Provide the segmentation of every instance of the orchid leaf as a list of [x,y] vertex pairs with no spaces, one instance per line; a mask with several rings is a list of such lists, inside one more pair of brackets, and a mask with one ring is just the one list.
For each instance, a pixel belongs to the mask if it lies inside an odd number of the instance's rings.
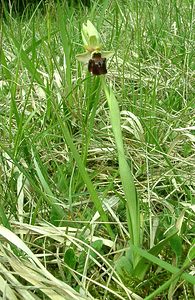
[[[144,277],[148,269],[151,264],[151,261],[149,261],[143,257],[142,257],[138,263],[134,270],[134,276],[135,276],[141,280],[143,280]],[[166,238],[162,240],[156,245],[147,252],[155,256],[157,256],[163,248],[164,247],[168,244],[173,237],[177,235],[178,231],[177,229],[174,229]],[[130,246],[133,247],[133,245]]]

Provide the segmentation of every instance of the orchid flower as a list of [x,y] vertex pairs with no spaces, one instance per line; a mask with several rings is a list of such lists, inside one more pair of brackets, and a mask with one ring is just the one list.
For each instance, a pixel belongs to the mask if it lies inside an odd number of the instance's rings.
[[99,75],[107,73],[106,66],[106,59],[110,58],[115,53],[112,51],[102,51],[102,46],[99,33],[93,24],[88,20],[86,25],[84,24],[83,23],[81,33],[84,46],[86,52],[79,54],[76,55],[76,59],[81,62],[86,64],[87,62],[88,64],[88,70],[94,74],[95,75]]

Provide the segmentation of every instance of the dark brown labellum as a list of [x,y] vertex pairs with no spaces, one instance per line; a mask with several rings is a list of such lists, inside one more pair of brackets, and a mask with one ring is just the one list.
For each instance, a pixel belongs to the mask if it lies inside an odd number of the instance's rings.
[[89,72],[90,72],[94,75],[100,75],[105,74],[107,73],[106,64],[106,58],[102,58],[101,55],[101,53],[93,53],[93,55],[91,59],[89,60],[88,64],[88,68]]

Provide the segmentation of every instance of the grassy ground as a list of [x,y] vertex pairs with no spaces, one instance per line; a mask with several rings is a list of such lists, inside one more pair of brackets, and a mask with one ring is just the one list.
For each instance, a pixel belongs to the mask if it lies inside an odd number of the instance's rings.
[[[1,23],[0,126],[0,218],[1,222],[0,233],[0,295],[2,299],[105,299],[194,299],[194,252],[195,172],[195,124],[195,79],[194,41],[195,37],[194,21],[195,5],[194,0],[176,1],[147,1],[97,0],[92,2],[91,7],[48,4],[45,11],[38,9],[13,17],[5,13]],[[118,101],[126,160],[131,170],[137,193],[128,197],[137,197],[138,211],[134,210],[124,192],[128,184],[122,181],[123,175],[117,151],[117,136],[113,134],[115,120],[110,120],[110,107],[100,78],[91,76],[80,63],[76,61],[75,55],[83,51],[81,35],[81,25],[90,19],[101,34],[105,50],[112,50],[116,53],[108,62],[107,85],[112,88],[114,100]],[[133,232],[139,236],[139,245],[134,244],[130,225],[133,213],[139,219],[140,231]]]

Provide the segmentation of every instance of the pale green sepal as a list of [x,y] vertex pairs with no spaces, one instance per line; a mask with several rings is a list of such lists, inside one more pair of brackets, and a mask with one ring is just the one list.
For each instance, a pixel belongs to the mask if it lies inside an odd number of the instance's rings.
[[88,20],[87,21],[87,27],[89,35],[90,36],[95,35],[98,39],[99,37],[99,33],[93,24]]
[[113,56],[114,55],[114,51],[101,51],[102,57],[102,58],[106,58],[107,59]]
[[97,30],[92,23],[88,20],[87,23],[87,25],[83,24],[81,32],[83,41],[83,45],[84,44],[86,49],[91,52],[98,49],[100,50],[101,46],[100,41],[100,36]]
[[99,33],[93,24],[88,20],[87,21],[87,26],[83,25],[83,29],[84,29],[88,36],[88,37],[92,36],[96,36],[98,43],[100,40],[100,38]]
[[92,36],[90,36],[89,39],[89,44],[88,44],[91,48],[96,49],[100,47],[100,44],[96,36],[94,35]]
[[89,52],[84,52],[86,53],[77,54],[76,57],[77,60],[83,63],[88,63],[88,61],[89,61],[91,57],[91,53]]
[[[85,45],[89,44],[88,43],[88,37],[84,32],[82,28],[81,33],[84,46]],[[84,26],[84,25],[83,24],[83,26]]]

